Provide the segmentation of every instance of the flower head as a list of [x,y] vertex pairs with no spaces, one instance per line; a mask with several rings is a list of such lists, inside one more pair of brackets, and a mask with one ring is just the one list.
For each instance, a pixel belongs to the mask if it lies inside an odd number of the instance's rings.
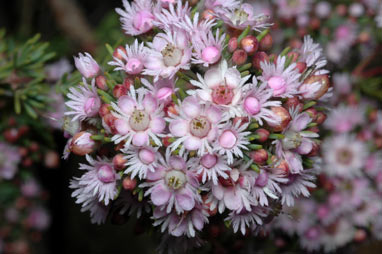
[[215,185],[218,184],[218,178],[220,177],[224,179],[228,178],[228,173],[231,169],[227,164],[227,160],[226,156],[219,155],[215,153],[208,153],[200,157],[190,159],[191,170],[193,170],[197,175],[201,175],[201,183],[205,183],[208,181],[212,181]]

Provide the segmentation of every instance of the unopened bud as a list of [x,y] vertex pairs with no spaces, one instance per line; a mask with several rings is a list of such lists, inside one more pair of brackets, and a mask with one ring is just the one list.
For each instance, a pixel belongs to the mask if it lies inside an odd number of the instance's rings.
[[288,109],[293,109],[291,108],[295,109],[297,108],[301,109],[299,110],[300,112],[303,108],[303,105],[298,98],[299,97],[290,97],[292,98],[288,98],[284,105]]
[[305,80],[302,86],[301,86],[299,90],[304,92],[302,96],[306,99],[310,99],[317,100],[323,96],[328,90],[330,86],[330,81],[328,75],[313,75],[305,79]]
[[263,128],[259,128],[261,129],[257,129],[255,133],[259,136],[258,140],[259,142],[263,142],[267,141],[270,134],[271,133],[267,130]]
[[108,89],[106,82],[106,78],[104,76],[100,75],[98,76],[97,76],[95,80],[96,84],[96,85],[99,89],[104,90],[104,91]]
[[258,50],[259,46],[259,45],[258,41],[256,37],[252,35],[248,35],[242,39],[240,43],[241,47],[247,54],[252,55]]
[[83,156],[90,153],[94,150],[95,144],[95,143],[91,138],[92,134],[88,132],[83,131],[74,135],[74,136],[71,143],[70,148],[73,153],[78,155]]
[[325,114],[322,112],[318,112],[316,118],[316,122],[317,124],[321,124],[324,123],[327,117],[326,114]]
[[306,69],[307,65],[305,62],[297,62],[296,65],[296,69],[297,69],[299,73],[303,73]]
[[124,155],[120,154],[118,154],[114,156],[112,161],[113,165],[114,168],[119,171],[119,170],[123,170],[125,167],[125,165],[127,161],[124,157]]
[[261,165],[265,164],[268,159],[268,152],[264,149],[260,149],[255,151],[250,152],[250,158],[256,163],[260,165]]
[[244,50],[240,49],[238,49],[234,51],[232,58],[233,63],[236,65],[240,65],[244,64],[247,60],[248,55],[247,54]]
[[267,34],[260,42],[260,47],[259,47],[261,51],[267,51],[271,49],[273,44],[273,39],[271,35],[269,34]]
[[131,177],[125,177],[123,180],[122,185],[125,190],[130,190],[130,191],[135,189],[137,185],[137,181],[134,179],[129,178]]
[[291,120],[291,117],[288,111],[283,107],[272,107],[271,109],[274,114],[276,114],[280,120],[279,123],[275,124],[274,122],[268,122],[268,124],[272,129],[272,130],[276,132],[280,132],[284,130],[288,125]]
[[236,37],[234,37],[230,39],[228,43],[228,49],[230,53],[231,51],[231,53],[235,51],[238,47],[238,41]]
[[48,168],[57,168],[59,164],[60,160],[59,155],[54,151],[48,151],[45,155],[44,161],[44,165]]
[[103,117],[108,114],[110,113],[110,108],[109,110],[110,104],[102,104],[99,111],[99,115],[102,117]]
[[17,141],[20,135],[19,134],[18,130],[16,128],[13,128],[5,130],[3,134],[5,139],[10,143],[13,143]]
[[120,51],[122,51],[126,56],[127,54],[126,50],[123,46],[119,46],[114,50],[113,55],[113,57],[120,59],[118,60],[122,60],[124,59],[121,54]]
[[264,62],[268,62],[269,61],[269,57],[268,56],[265,52],[261,51],[260,52],[256,52],[254,56],[253,55],[252,64],[255,69],[260,69],[261,67],[260,63],[266,61]]
[[120,98],[121,96],[126,95],[128,90],[125,86],[121,85],[116,85],[113,89],[113,94],[115,98]]

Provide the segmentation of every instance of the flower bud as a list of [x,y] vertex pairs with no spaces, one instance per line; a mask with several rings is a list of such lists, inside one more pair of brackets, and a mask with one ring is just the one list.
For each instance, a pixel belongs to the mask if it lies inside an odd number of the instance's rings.
[[307,65],[305,62],[297,62],[296,65],[296,69],[297,69],[299,73],[303,73],[306,69]]
[[342,4],[341,4],[336,7],[336,11],[339,16],[345,16],[347,12],[347,8],[346,5]]
[[95,80],[96,84],[96,85],[99,89],[104,90],[104,91],[108,89],[106,82],[106,78],[102,75],[98,75],[100,76],[97,76]]
[[70,145],[70,149],[73,153],[78,155],[83,156],[90,153],[94,150],[95,146],[95,142],[91,139],[92,134],[88,132],[82,131],[76,134],[75,134]]
[[26,125],[22,125],[18,130],[20,136],[22,136],[28,133],[30,128],[28,128],[30,127]]
[[315,121],[318,113],[316,109],[314,108],[310,108],[305,111],[305,112],[309,114],[307,115],[311,116],[309,117],[313,119],[313,121]]
[[103,119],[105,124],[109,127],[111,132],[114,133],[116,133],[115,120],[118,118],[114,117],[111,113],[107,114],[103,117]]
[[217,62],[221,57],[221,51],[218,47],[214,46],[210,46],[205,48],[202,50],[202,60],[210,64],[213,64]]
[[260,45],[259,47],[261,51],[267,51],[271,49],[273,44],[273,39],[271,35],[269,34],[268,34],[260,41]]
[[221,135],[218,140],[220,146],[226,149],[230,149],[234,147],[237,141],[237,138],[235,134],[230,130],[225,130]]
[[127,160],[125,159],[123,154],[118,154],[114,156],[112,161],[113,165],[114,168],[119,171],[124,169],[125,167],[125,163],[126,165]]
[[102,117],[103,117],[108,114],[110,113],[110,108],[109,110],[110,104],[102,104],[99,111],[99,115]]
[[229,40],[228,45],[228,49],[230,53],[231,51],[231,53],[235,51],[238,47],[238,41],[236,37],[233,37]]
[[365,230],[363,229],[357,229],[355,233],[354,238],[355,242],[362,242],[367,238],[367,234]]
[[272,122],[268,122],[268,124],[272,129],[272,130],[276,132],[280,132],[284,130],[288,125],[291,120],[291,117],[289,113],[285,108],[281,107],[272,107],[271,109],[274,114],[279,117],[280,121],[278,124],[276,124]]
[[31,142],[31,144],[29,146],[30,151],[35,152],[37,152],[40,148],[39,144],[36,142]]
[[277,169],[281,171],[285,176],[289,176],[290,172],[290,169],[288,163],[284,160],[283,159],[277,167]]
[[290,109],[295,108],[293,109],[299,108],[300,113],[301,112],[303,108],[303,105],[298,98],[299,97],[290,97],[292,98],[288,98],[284,105],[288,109]]
[[10,143],[12,143],[16,142],[19,138],[20,137],[19,132],[16,128],[13,128],[5,130],[3,134],[5,139]]
[[233,63],[236,65],[240,65],[244,64],[247,60],[247,54],[244,50],[240,49],[238,49],[234,51],[232,58]]
[[264,149],[258,149],[260,150],[253,151],[249,154],[251,159],[256,163],[260,165],[264,165],[268,159],[268,152]]
[[120,98],[121,96],[126,95],[128,90],[127,89],[125,86],[121,85],[116,85],[113,89],[113,96],[116,98]]
[[302,86],[301,86],[299,90],[304,92],[303,93],[303,97],[306,99],[310,99],[317,100],[323,96],[328,90],[330,86],[330,83],[328,75],[313,75],[305,79],[305,80]]
[[313,17],[310,21],[310,26],[312,30],[318,30],[321,26],[321,22],[319,18],[314,17],[314,19]]
[[205,154],[201,159],[200,163],[201,163],[202,166],[208,169],[210,169],[216,165],[218,160],[217,156],[214,154]]
[[260,52],[256,52],[253,57],[252,62],[253,67],[256,69],[261,69],[260,63],[264,61],[268,62],[269,61],[269,57],[268,56],[265,52],[261,51]]
[[316,118],[316,122],[317,124],[321,124],[324,123],[327,117],[326,114],[325,114],[322,112],[318,112]]
[[125,190],[130,190],[130,191],[134,190],[137,185],[137,181],[134,179],[129,178],[131,177],[125,177],[122,182],[122,185]]
[[202,14],[202,18],[205,20],[210,20],[215,19],[215,16],[213,10],[207,9],[205,10],[204,10]]
[[121,52],[125,54],[126,56],[127,54],[126,50],[123,46],[119,46],[114,50],[113,54],[113,58],[114,57],[120,60],[124,60],[124,59],[121,54]]
[[48,168],[57,168],[59,164],[60,160],[59,155],[54,151],[49,151],[45,154],[44,161],[44,165]]
[[263,128],[258,128],[260,129],[257,129],[255,133],[256,133],[259,137],[258,141],[262,143],[263,142],[267,141],[270,134],[271,133],[267,130]]
[[259,45],[258,41],[256,37],[252,35],[248,35],[242,39],[240,43],[241,47],[247,54],[252,55],[258,50]]
[[97,62],[95,61],[89,53],[85,53],[85,55],[84,55],[80,53],[79,56],[80,57],[74,57],[75,65],[79,72],[86,78],[92,78],[96,76],[100,71],[100,69]]

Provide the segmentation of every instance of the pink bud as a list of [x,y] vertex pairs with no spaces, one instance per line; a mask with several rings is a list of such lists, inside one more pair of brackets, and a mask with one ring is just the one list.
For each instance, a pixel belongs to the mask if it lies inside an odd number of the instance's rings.
[[173,91],[173,89],[169,87],[163,87],[159,89],[156,94],[156,98],[159,100],[164,100],[168,98],[168,97],[172,95]]
[[110,165],[106,164],[99,167],[97,174],[98,179],[104,183],[110,183],[115,181],[115,174],[113,169]]
[[258,135],[259,135],[259,139],[258,140],[259,142],[263,142],[267,141],[270,134],[271,133],[267,130],[263,128],[259,128],[261,129],[257,129],[255,133]]
[[105,91],[106,90],[108,89],[106,82],[106,78],[104,76],[100,75],[98,77],[97,75],[95,82],[96,82],[96,86],[100,89]]
[[264,52],[260,51],[261,52],[256,52],[254,56],[253,55],[252,64],[255,69],[259,69],[261,68],[260,63],[266,61],[264,62],[268,62],[269,60],[269,59],[268,55]]
[[259,100],[257,98],[250,96],[251,97],[247,97],[244,102],[244,108],[248,114],[249,113],[251,115],[255,115],[260,112],[261,106]]
[[269,34],[267,34],[260,42],[260,50],[265,51],[270,50],[272,47],[273,43],[273,39],[271,35]]
[[101,106],[101,101],[99,97],[93,97],[95,96],[88,98],[85,102],[84,108],[84,112],[88,115],[86,116],[92,117],[99,113],[98,112]]
[[268,174],[265,172],[261,172],[256,179],[255,184],[261,188],[265,187],[268,183]]
[[232,58],[233,63],[236,65],[240,65],[244,64],[247,60],[247,54],[244,50],[240,49],[238,49],[234,51]]
[[286,84],[285,80],[281,77],[277,76],[272,76],[268,81],[268,86],[273,89],[273,95],[276,96],[282,95],[286,90]]
[[235,51],[237,49],[238,45],[238,41],[236,37],[233,37],[229,40],[228,45],[228,49],[230,53],[231,51],[231,53]]
[[250,152],[250,158],[256,163],[261,165],[265,163],[268,159],[268,152],[264,149],[260,149],[255,151]]
[[155,159],[155,153],[148,149],[144,148],[139,151],[138,156],[142,163],[147,164],[147,165],[153,163]]
[[215,155],[209,154],[204,155],[201,159],[201,165],[206,168],[209,169],[215,166],[217,162],[217,156]]
[[146,10],[141,10],[143,11],[138,12],[133,19],[133,23],[134,27],[142,33],[146,33],[147,31],[151,30],[153,26],[152,22],[154,19],[154,17],[152,13]]
[[110,113],[109,106],[110,108],[110,104],[102,104],[99,110],[99,114],[102,118],[103,117],[108,114]]
[[226,149],[230,149],[234,147],[237,141],[237,138],[235,134],[230,130],[227,130],[223,132],[219,138],[219,143],[222,147]]
[[137,184],[137,181],[134,179],[129,178],[131,177],[125,177],[123,180],[122,185],[125,190],[134,190]]
[[247,36],[241,40],[240,45],[241,43],[241,48],[250,55],[254,54],[258,49],[259,45],[258,41],[256,37],[252,35],[249,35]]
[[202,52],[202,59],[206,62],[210,64],[214,64],[215,63],[219,60],[221,56],[221,52],[217,47],[213,46],[209,46],[209,47],[204,48]]
[[127,161],[125,160],[127,159],[125,159],[123,154],[118,154],[114,156],[112,161],[113,165],[116,170],[121,170],[125,168],[125,165]]
[[94,77],[99,73],[100,69],[97,63],[92,57],[89,53],[85,53],[85,55],[84,55],[80,53],[79,56],[80,57],[74,57],[75,65],[79,72],[86,78],[90,78]]
[[58,167],[58,166],[60,162],[60,158],[56,151],[49,151],[45,153],[44,164],[47,168],[54,168]]
[[116,85],[113,90],[113,94],[115,98],[120,98],[122,96],[127,94],[127,88],[125,86],[121,85]]
[[88,132],[83,131],[74,135],[74,136],[71,143],[70,148],[73,153],[78,155],[83,156],[90,153],[94,150],[95,144],[95,143],[91,138],[91,136],[92,134]]

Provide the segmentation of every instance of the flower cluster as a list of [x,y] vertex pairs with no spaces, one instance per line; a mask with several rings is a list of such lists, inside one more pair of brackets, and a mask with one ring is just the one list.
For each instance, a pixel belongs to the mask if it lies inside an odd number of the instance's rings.
[[237,1],[210,1],[194,6],[178,1],[155,1],[147,0],[130,2],[123,0],[124,9],[117,8],[124,32],[131,37],[131,43],[115,49],[107,66],[101,66],[87,53],[75,57],[76,66],[83,76],[83,81],[67,93],[65,128],[70,137],[65,150],[65,158],[71,153],[86,157],[87,163],[79,166],[85,172],[72,180],[70,187],[74,190],[73,195],[84,211],[90,211],[93,223],[102,223],[111,215],[136,211],[138,216],[149,212],[154,225],[173,237],[195,237],[213,217],[220,218],[236,232],[247,233],[254,232],[272,213],[275,204],[293,206],[296,197],[309,196],[317,171],[314,166],[320,141],[317,126],[324,122],[326,113],[314,105],[330,96],[330,84],[321,47],[308,36],[301,47],[294,50],[287,48],[279,54],[271,54],[272,38],[268,33],[270,25],[267,15],[261,14],[251,5]]

